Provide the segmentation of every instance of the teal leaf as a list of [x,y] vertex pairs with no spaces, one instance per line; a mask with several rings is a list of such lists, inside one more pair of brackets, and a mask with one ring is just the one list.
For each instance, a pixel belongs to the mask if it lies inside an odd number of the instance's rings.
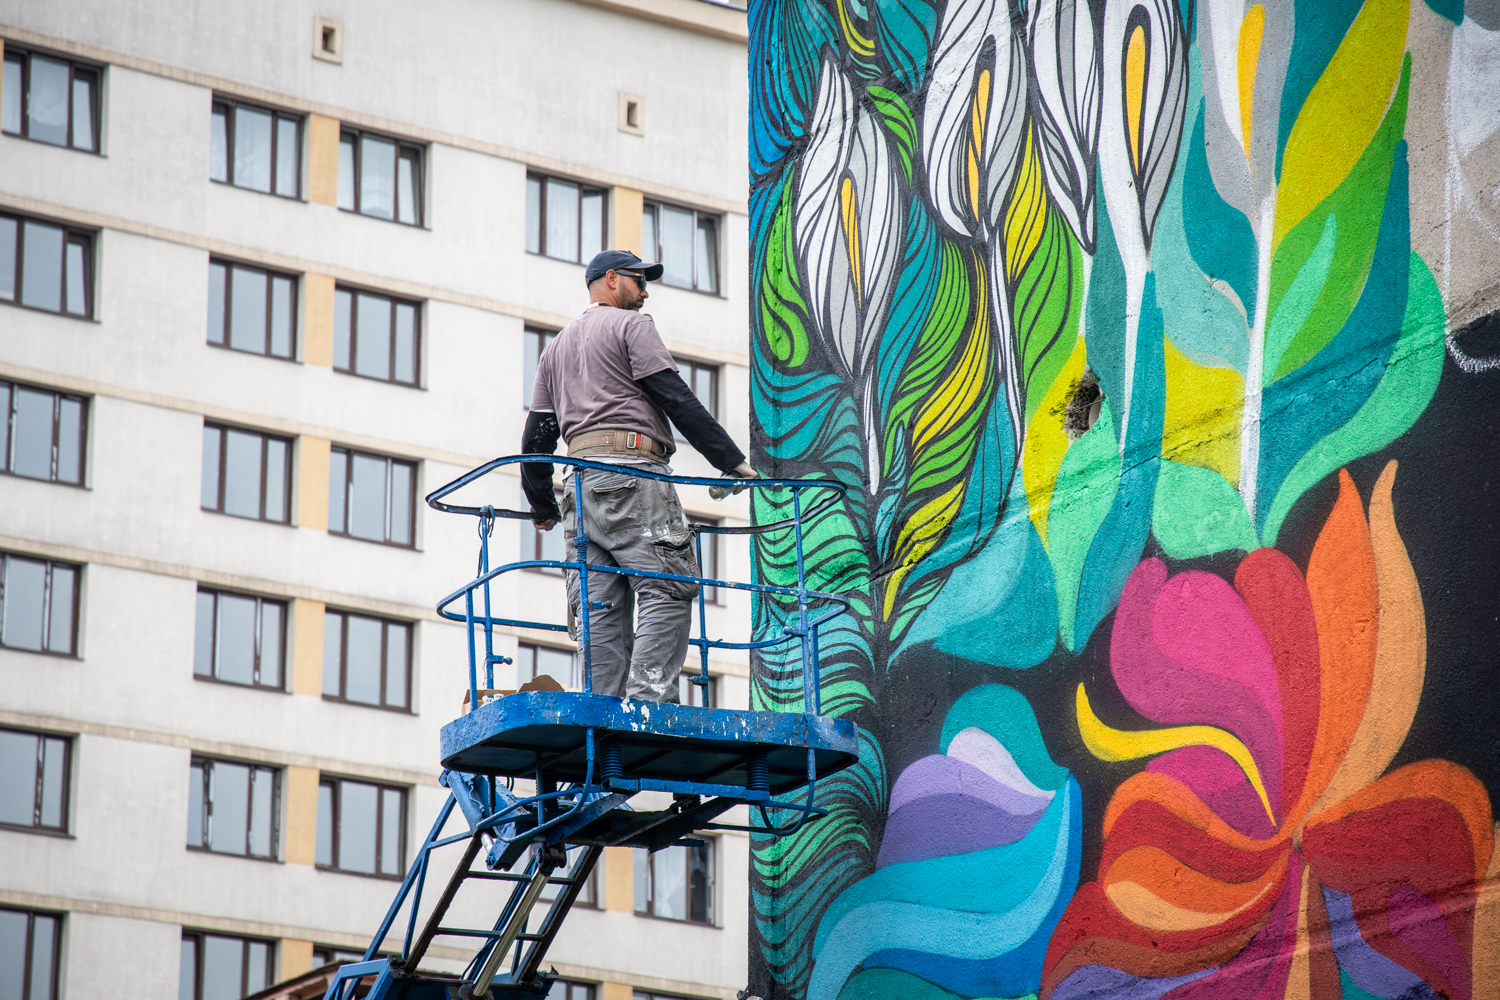
[[1336,214],[1330,213],[1327,217],[1319,239],[1279,303],[1267,329],[1264,350],[1263,385],[1271,382],[1283,355],[1295,337],[1302,329],[1318,300],[1326,282],[1333,262],[1337,235]]
[[1223,477],[1213,470],[1163,460],[1154,501],[1152,532],[1166,554],[1173,559],[1190,559],[1232,550],[1251,551],[1257,547],[1256,536],[1243,500],[1238,493]]
[[1298,461],[1276,495],[1262,533],[1265,544],[1274,546],[1281,526],[1297,499],[1317,482],[1346,463],[1385,447],[1410,428],[1427,406],[1437,386],[1445,354],[1446,319],[1441,294],[1423,259],[1413,252],[1410,257],[1409,293],[1400,338],[1380,382],[1363,406],[1346,424],[1326,436]]
[[1110,403],[1105,400],[1095,426],[1070,446],[1059,469],[1048,518],[1049,553],[1055,578],[1059,628],[1063,644],[1071,650],[1076,648],[1073,642],[1073,626],[1083,565],[1094,537],[1113,503],[1120,482],[1121,460],[1117,446]]

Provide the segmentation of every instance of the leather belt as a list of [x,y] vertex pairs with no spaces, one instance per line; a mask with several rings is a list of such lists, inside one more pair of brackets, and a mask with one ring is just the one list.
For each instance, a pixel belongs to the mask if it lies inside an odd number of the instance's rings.
[[579,435],[568,442],[568,457],[585,457],[591,454],[622,454],[642,457],[664,464],[670,456],[665,445],[644,434],[638,432],[614,429],[589,432]]

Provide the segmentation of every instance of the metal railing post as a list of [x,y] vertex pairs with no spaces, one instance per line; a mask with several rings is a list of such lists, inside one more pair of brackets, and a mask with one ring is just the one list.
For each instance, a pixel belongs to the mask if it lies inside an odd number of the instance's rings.
[[575,541],[577,561],[579,565],[580,609],[580,635],[584,664],[584,692],[592,694],[592,663],[590,633],[590,600],[588,590],[587,538],[584,523],[584,507],[581,470],[575,467],[574,482],[575,526],[576,530]]
[[[700,678],[697,682],[690,679],[690,683],[696,683],[702,688],[701,693],[706,707],[713,707],[708,705],[708,668],[709,650],[706,623],[706,598],[704,585],[700,584],[698,588],[699,638],[705,640],[700,646],[701,660]],[[703,540],[702,531],[694,532],[697,565],[698,573],[703,574],[702,545]]]
[[[491,583],[487,580],[484,585],[483,600],[485,624],[485,647],[486,687],[492,691],[495,687],[493,672],[494,663],[493,632],[491,609]],[[480,577],[486,576],[489,571],[488,538],[494,522],[493,516],[486,507],[486,512],[480,515]]]

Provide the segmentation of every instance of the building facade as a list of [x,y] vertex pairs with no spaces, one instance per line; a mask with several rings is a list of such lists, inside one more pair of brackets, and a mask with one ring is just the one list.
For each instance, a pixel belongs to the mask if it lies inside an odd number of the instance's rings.
[[[818,586],[862,595],[822,662],[825,711],[859,723],[862,762],[819,787],[830,817],[786,839],[755,843],[752,991],[773,999],[1493,997],[1500,994],[1500,878],[1492,803],[1500,788],[1496,532],[1500,525],[1500,13],[1493,2],[1422,0],[922,0],[876,4],[812,0],[751,10],[751,384],[759,469],[839,477],[850,489],[808,542]],[[768,656],[756,665],[754,700],[790,702],[795,664]],[[757,567],[769,583],[792,577],[784,556],[766,550]]]
[[[746,443],[745,13],[713,3],[535,0],[305,4],[0,3],[0,392],[7,404],[0,505],[0,979],[5,995],[44,1000],[106,992],[135,1000],[231,1000],[364,949],[447,791],[438,785],[437,730],[461,712],[468,667],[461,628],[438,619],[433,604],[468,579],[475,563],[473,524],[423,506],[421,496],[489,458],[518,451],[537,351],[587,304],[581,263],[601,247],[625,247],[668,264],[646,307],[701,399]],[[630,995],[728,997],[745,982],[748,840],[728,834],[693,852],[677,847],[650,862],[612,848],[550,954],[570,1000],[626,1000]],[[554,633],[505,631],[501,688],[545,672],[570,685],[570,655]],[[518,619],[563,620],[562,576],[525,571],[503,578],[498,599]],[[496,559],[552,556],[561,539],[506,521],[492,539]],[[710,663],[718,704],[748,704],[748,664],[729,654]],[[454,913],[465,927],[492,922],[503,886],[487,882]],[[466,494],[479,502],[519,506],[519,478],[498,471]],[[697,518],[746,520],[745,503],[688,492],[684,503]],[[744,631],[749,605],[722,593],[709,610],[711,632]],[[461,939],[440,939],[431,965],[456,970],[472,952]],[[727,546],[714,560],[723,573],[748,579],[749,553]],[[714,474],[686,447],[678,470]]]

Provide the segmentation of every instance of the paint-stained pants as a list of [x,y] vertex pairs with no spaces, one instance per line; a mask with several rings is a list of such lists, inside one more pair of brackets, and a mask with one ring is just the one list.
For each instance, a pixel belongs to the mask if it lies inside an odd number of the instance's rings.
[[[596,572],[588,574],[593,692],[671,703],[679,701],[677,680],[688,646],[692,606],[698,585]],[[674,485],[612,472],[587,470],[583,473],[584,517],[588,563],[690,576],[700,575],[692,549],[692,536]],[[567,560],[576,560],[576,508],[572,475],[566,479],[562,507]],[[567,571],[570,635],[578,641],[581,632],[579,574]],[[580,649],[574,674],[582,680],[584,671]],[[664,465],[644,465],[647,471],[665,473]],[[595,602],[608,602],[609,608],[599,609]],[[631,630],[632,617],[638,618],[636,631]]]

